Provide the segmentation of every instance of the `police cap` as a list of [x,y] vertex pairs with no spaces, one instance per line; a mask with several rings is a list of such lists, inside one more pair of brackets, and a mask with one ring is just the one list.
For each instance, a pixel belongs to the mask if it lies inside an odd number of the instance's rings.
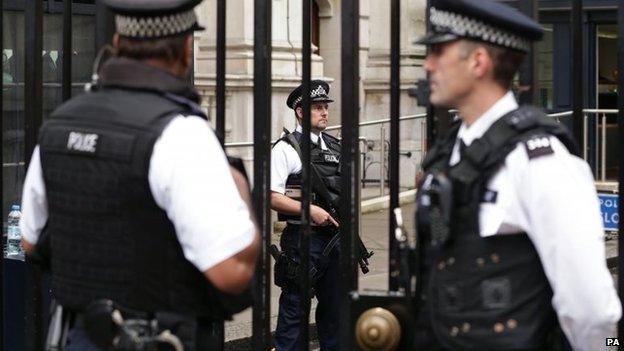
[[184,34],[196,30],[204,29],[197,22],[197,17],[194,11],[194,7],[198,5],[202,0],[104,0],[104,2],[115,14],[116,31],[121,36],[134,39],[155,39],[169,37]]
[[530,49],[531,42],[541,39],[543,32],[542,28],[537,22],[513,8],[496,1],[486,0],[432,0],[429,17],[432,30],[415,43],[429,45],[465,38],[526,52]]
[[[334,100],[330,99],[328,94],[329,94],[330,87],[328,83],[322,80],[312,80],[310,83],[310,102],[333,102]],[[292,91],[289,95],[287,99],[287,105],[293,110],[300,105],[303,99],[303,84]]]

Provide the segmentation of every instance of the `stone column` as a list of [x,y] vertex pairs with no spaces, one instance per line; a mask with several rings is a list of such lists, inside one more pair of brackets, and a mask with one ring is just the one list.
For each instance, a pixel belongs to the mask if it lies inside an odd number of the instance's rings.
[[[254,23],[253,0],[227,0],[226,35],[226,142],[241,142],[253,140],[253,47]],[[285,102],[289,92],[301,83],[301,22],[302,6],[300,0],[273,0],[273,51],[272,55],[273,61],[272,70],[273,78],[272,103],[273,111],[272,134],[274,139],[278,138],[283,127],[294,129],[295,119],[292,111],[287,107]],[[195,34],[195,83],[203,98],[202,104],[213,121],[216,114],[215,104],[216,74],[216,0],[205,0],[197,9],[200,23],[207,29]],[[251,147],[229,148],[227,153],[240,156],[247,161],[248,170],[252,169],[251,165],[253,158]],[[312,75],[316,78],[323,78],[323,58],[315,53],[312,58]]]

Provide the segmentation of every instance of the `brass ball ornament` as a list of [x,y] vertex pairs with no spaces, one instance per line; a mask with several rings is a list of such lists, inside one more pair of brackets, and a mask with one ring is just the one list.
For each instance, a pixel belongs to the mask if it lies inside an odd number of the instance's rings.
[[367,351],[392,351],[397,349],[401,338],[401,327],[398,319],[393,313],[386,309],[379,307],[375,307],[364,312],[358,319],[355,326],[356,340],[361,349]]

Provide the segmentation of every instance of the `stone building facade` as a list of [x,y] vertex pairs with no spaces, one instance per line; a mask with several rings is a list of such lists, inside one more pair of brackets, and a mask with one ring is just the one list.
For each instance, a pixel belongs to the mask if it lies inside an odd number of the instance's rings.
[[[253,0],[227,0],[226,59],[226,142],[253,141]],[[390,86],[390,0],[361,0],[360,5],[360,122],[389,118]],[[295,123],[293,112],[285,104],[286,96],[301,82],[302,14],[301,0],[272,0],[273,4],[272,30],[273,46],[272,134],[274,139],[278,138],[283,127],[293,130]],[[330,125],[339,125],[341,120],[340,101],[341,2],[337,0],[315,0],[312,21],[313,52],[312,63],[312,78],[327,79],[331,84],[330,94],[336,101],[330,106]],[[417,106],[414,98],[408,96],[408,89],[425,74],[422,66],[424,48],[412,44],[416,37],[424,32],[425,1],[403,0],[401,11],[401,116],[423,114],[425,109]],[[203,103],[211,119],[215,120],[216,32],[216,0],[205,0],[197,11],[205,31],[196,33],[195,48],[195,82],[203,97]],[[405,155],[401,157],[401,187],[413,187],[414,175],[420,165],[424,128],[424,119],[401,122],[401,150]],[[381,124],[360,128],[360,134],[368,141],[361,143],[363,178],[372,182],[378,181],[380,176]],[[249,170],[253,159],[252,147],[244,148],[228,148],[228,153],[242,156],[249,164]],[[389,124],[385,124],[386,141],[389,134]]]

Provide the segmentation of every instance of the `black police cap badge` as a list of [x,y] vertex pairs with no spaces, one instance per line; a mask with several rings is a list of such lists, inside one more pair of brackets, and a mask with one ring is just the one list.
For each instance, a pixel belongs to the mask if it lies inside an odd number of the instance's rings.
[[[328,83],[322,80],[312,80],[310,84],[310,96],[311,102],[331,102],[335,101],[331,99],[328,94],[329,94],[330,87]],[[289,108],[294,109],[302,103],[303,97],[303,84],[292,91],[289,95],[286,102]]]

